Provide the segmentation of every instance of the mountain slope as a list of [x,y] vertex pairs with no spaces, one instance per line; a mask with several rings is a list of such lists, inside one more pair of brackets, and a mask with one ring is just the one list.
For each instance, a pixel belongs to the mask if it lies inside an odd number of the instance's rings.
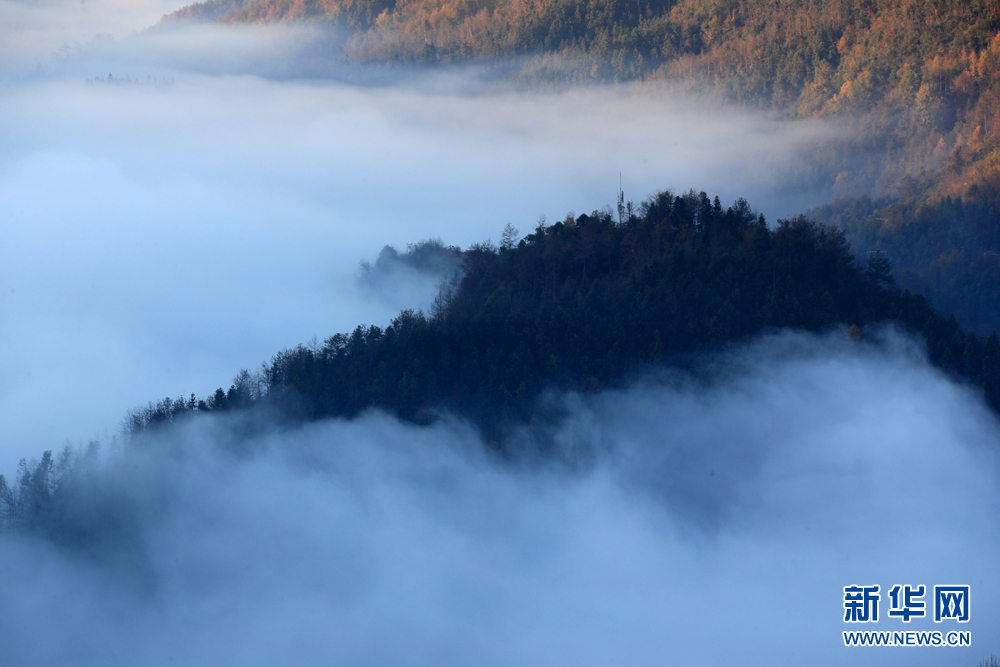
[[917,193],[897,198],[843,197],[809,212],[816,219],[842,227],[852,240],[852,245],[862,253],[884,252],[897,269],[896,273],[901,285],[930,297],[939,311],[954,314],[963,325],[986,335],[996,327],[1000,319],[1000,216],[1000,189],[974,184],[964,196],[933,198]]
[[698,356],[765,331],[784,328],[824,331],[840,327],[859,339],[868,328],[888,321],[923,335],[933,362],[955,377],[980,386],[991,406],[1000,410],[1000,344],[995,333],[986,339],[966,332],[931,309],[923,298],[894,288],[888,260],[876,254],[863,266],[856,264],[842,232],[798,218],[782,221],[772,230],[742,199],[726,209],[703,193],[677,196],[665,191],[646,201],[635,214],[623,208],[618,220],[601,211],[537,229],[515,245],[510,230],[502,247],[478,244],[465,252],[463,278],[440,297],[433,317],[404,311],[386,328],[360,326],[351,333],[332,335],[322,346],[297,348],[278,353],[260,375],[241,373],[227,392],[220,389],[205,401],[167,399],[129,414],[128,427],[134,432],[199,411],[241,409],[256,403],[289,406],[298,418],[352,417],[373,406],[418,423],[427,421],[438,408],[460,413],[478,423],[491,440],[500,443],[507,425],[533,422],[539,415],[538,397],[547,389],[594,391],[616,384],[652,365],[697,365]]
[[513,56],[540,56],[527,67],[527,72],[604,80],[670,76],[713,85],[738,102],[775,108],[800,116],[862,115],[861,134],[895,155],[878,166],[889,173],[843,175],[842,180],[862,187],[873,177],[885,184],[939,163],[957,151],[963,153],[961,170],[941,184],[951,195],[963,191],[969,183],[995,173],[1000,160],[996,135],[1000,118],[1000,4],[995,0],[886,0],[875,4],[867,0],[635,0],[257,0],[240,7],[241,0],[211,0],[178,11],[169,18],[194,17],[231,22],[323,21],[349,28],[353,35],[346,56],[360,62],[449,62]]
[[[211,0],[171,15],[238,22],[319,21],[347,28],[351,34],[345,55],[354,62],[431,64],[526,56],[518,77],[536,80],[678,79],[719,90],[735,102],[775,109],[789,116],[848,119],[856,134],[825,158],[829,182],[816,184],[844,195],[868,194],[883,198],[881,205],[925,212],[924,223],[941,228],[920,238],[952,238],[947,245],[931,248],[890,224],[879,229],[881,242],[918,280],[903,280],[907,286],[923,289],[935,284],[934,297],[964,323],[985,332],[1000,325],[1000,312],[977,304],[1000,299],[999,267],[987,259],[1000,250],[1000,243],[991,242],[1000,229],[1000,219],[989,219],[986,234],[973,233],[947,216],[929,218],[949,198],[976,208],[1000,181],[1000,0],[987,0],[659,0],[257,0],[241,7],[240,0]],[[855,247],[873,249],[872,240],[844,215],[838,215]],[[952,285],[983,284],[987,294],[977,298]],[[883,211],[877,218],[897,219],[901,216]]]
[[[851,345],[891,323],[924,338],[932,363],[955,379],[978,387],[993,410],[1000,410],[1000,342],[995,331],[988,339],[962,331],[954,320],[934,312],[923,298],[894,288],[888,260],[876,254],[861,267],[855,261],[841,231],[798,218],[781,221],[772,229],[741,199],[726,209],[703,193],[677,196],[663,191],[634,211],[623,204],[616,219],[610,212],[595,212],[545,227],[541,225],[519,242],[514,228],[506,229],[500,247],[482,243],[465,251],[463,276],[442,294],[431,317],[405,310],[385,329],[360,325],[353,332],[331,336],[321,345],[301,346],[278,353],[259,373],[239,372],[228,392],[220,388],[209,398],[167,399],[128,412],[124,425],[129,434],[129,451],[141,455],[148,444],[186,438],[187,430],[168,431],[163,439],[140,437],[207,414],[230,414],[232,419],[213,421],[229,433],[217,445],[241,456],[256,430],[332,417],[352,418],[373,407],[418,424],[432,422],[443,409],[476,423],[485,441],[505,456],[517,455],[515,433],[532,432],[544,456],[547,428],[560,423],[560,409],[544,399],[548,389],[590,393],[624,384],[654,368],[680,370],[690,380],[733,371],[711,365],[725,346],[780,328],[828,332],[827,345]],[[94,471],[98,459],[96,443],[84,454],[46,452],[38,461],[23,464],[12,484],[0,475],[0,531],[34,532],[64,546],[102,557],[132,553],[141,541],[133,499]],[[452,267],[453,250],[435,243],[413,246],[408,260]]]

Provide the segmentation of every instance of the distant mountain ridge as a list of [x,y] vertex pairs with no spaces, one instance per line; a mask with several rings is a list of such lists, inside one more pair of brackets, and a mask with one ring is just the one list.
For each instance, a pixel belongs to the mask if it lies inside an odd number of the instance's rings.
[[351,32],[345,55],[354,62],[443,63],[521,56],[532,57],[522,75],[599,81],[670,77],[712,85],[737,102],[774,108],[796,116],[863,115],[858,131],[893,156],[877,167],[886,174],[841,174],[839,184],[846,192],[874,178],[886,184],[946,161],[958,151],[962,168],[942,176],[939,190],[955,196],[997,169],[1000,159],[997,131],[1000,124],[1000,0],[881,0],[744,0],[412,0],[211,0],[176,11],[164,20],[272,23],[306,21],[334,24]]
[[[1000,218],[989,215],[968,218],[967,211],[993,211],[1000,186],[1000,0],[632,0],[250,0],[212,0],[183,9],[169,17],[238,23],[321,22],[349,30],[345,56],[355,62],[438,64],[526,56],[517,77],[541,80],[599,81],[670,78],[718,89],[735,102],[778,110],[789,117],[849,118],[854,136],[830,154],[818,185],[844,197],[835,212],[816,213],[825,220],[842,225],[857,249],[888,251],[900,270],[901,285],[930,294],[965,324],[985,333],[1000,326],[1000,291]],[[855,198],[866,192],[872,205]]]
[[210,0],[208,1],[188,5],[164,17],[161,23],[204,22],[212,22],[222,20],[239,11],[256,0]]

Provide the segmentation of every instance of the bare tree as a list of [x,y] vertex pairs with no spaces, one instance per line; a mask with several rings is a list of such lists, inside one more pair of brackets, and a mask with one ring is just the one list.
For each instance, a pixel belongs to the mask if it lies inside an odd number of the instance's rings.
[[502,232],[500,248],[504,250],[511,250],[517,243],[519,235],[519,230],[510,223],[507,223]]

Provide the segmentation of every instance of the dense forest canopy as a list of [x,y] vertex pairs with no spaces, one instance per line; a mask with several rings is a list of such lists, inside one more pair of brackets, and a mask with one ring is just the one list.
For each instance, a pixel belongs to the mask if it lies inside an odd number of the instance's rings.
[[[364,326],[328,338],[322,345],[302,346],[279,353],[257,373],[241,372],[227,392],[221,388],[205,399],[169,399],[129,412],[127,430],[135,433],[194,411],[242,409],[258,403],[283,405],[303,419],[354,415],[373,407],[422,423],[437,409],[455,410],[476,422],[498,443],[507,424],[532,421],[540,391],[553,388],[596,392],[650,365],[678,363],[764,331],[786,328],[822,331],[843,325],[857,338],[870,326],[889,321],[924,335],[933,361],[954,376],[979,385],[992,406],[1000,409],[1000,350],[995,332],[986,338],[961,331],[955,320],[936,313],[924,298],[896,288],[887,256],[872,252],[860,265],[852,256],[842,231],[798,217],[781,221],[772,229],[742,198],[727,208],[705,194],[661,192],[635,208],[624,204],[616,215],[606,209],[537,228],[522,239],[508,226],[499,246],[488,242],[472,246],[462,254],[463,271],[444,287],[431,315],[404,310],[388,327]],[[450,256],[455,251],[432,243],[411,247],[423,256]]]
[[898,281],[913,291],[929,296],[940,312],[953,313],[964,326],[985,334],[996,328],[1000,316],[1000,189],[976,185],[964,196],[948,196],[933,200],[917,196],[898,198],[844,197],[808,212],[811,217],[843,228],[858,252],[882,252],[892,259]]

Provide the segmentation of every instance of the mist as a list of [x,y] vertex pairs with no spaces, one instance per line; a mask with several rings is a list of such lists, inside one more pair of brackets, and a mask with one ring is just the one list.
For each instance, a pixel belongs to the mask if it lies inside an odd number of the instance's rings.
[[[551,433],[563,456],[503,462],[490,455],[469,424],[446,415],[430,428],[404,424],[376,411],[353,421],[326,421],[246,439],[237,420],[207,417],[139,442],[107,463],[89,501],[95,508],[114,496],[130,538],[94,555],[27,540],[9,540],[0,555],[6,582],[0,600],[5,658],[15,664],[461,664],[465,665],[748,664],[974,665],[996,645],[998,514],[998,423],[973,394],[933,371],[915,342],[890,330],[880,339],[857,345],[840,332],[826,336],[788,334],[766,337],[712,358],[717,371],[697,378],[660,371],[619,390],[592,396],[550,395],[569,409]],[[972,585],[971,649],[845,649],[842,586],[858,582]],[[925,617],[904,625],[888,618],[875,629],[944,629]]]
[[[705,190],[727,202],[744,196],[773,220],[825,200],[802,165],[839,129],[817,123],[788,123],[662,86],[600,86],[528,91],[516,89],[475,68],[382,70],[338,65],[323,75],[307,75],[318,60],[329,63],[330,38],[309,27],[235,28],[196,26],[146,31],[137,16],[161,11],[160,3],[120,15],[98,0],[87,0],[87,12],[118,17],[100,37],[89,22],[48,22],[49,4],[18,4],[22,23],[7,26],[11,56],[0,80],[0,217],[5,233],[0,249],[0,342],[7,352],[0,366],[0,470],[42,450],[114,434],[125,409],[138,403],[226,387],[239,368],[254,368],[281,349],[367,324],[385,325],[401,308],[430,308],[439,280],[407,279],[374,297],[355,280],[360,261],[374,262],[385,244],[400,249],[429,237],[462,247],[499,236],[507,222],[528,234],[543,216],[552,222],[614,203],[620,181],[627,198],[637,203],[660,188]],[[66,24],[75,26],[74,47],[44,56],[15,40],[19,25],[37,28],[41,45],[60,41]]]

